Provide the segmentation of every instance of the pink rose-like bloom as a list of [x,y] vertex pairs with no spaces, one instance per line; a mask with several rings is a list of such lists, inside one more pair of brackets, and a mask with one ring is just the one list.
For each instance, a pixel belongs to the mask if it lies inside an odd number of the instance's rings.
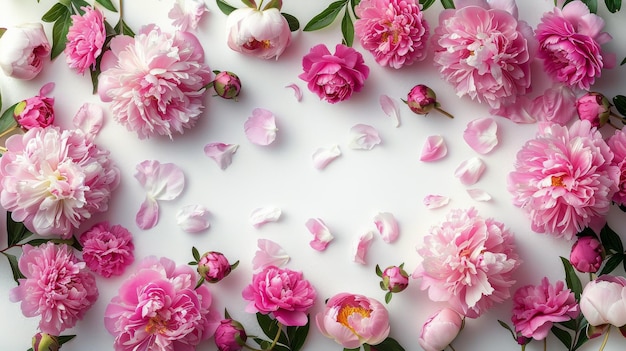
[[228,37],[227,44],[233,50],[248,55],[264,59],[278,58],[285,50],[289,45],[291,41],[291,33],[288,22],[281,13],[279,9],[272,8],[261,11],[253,8],[238,8],[229,14],[226,22]]
[[46,127],[52,125],[55,117],[54,110],[54,97],[45,96],[53,89],[55,83],[47,83],[40,90],[39,95],[29,98],[17,104],[14,110],[14,118],[20,127],[25,130],[29,130],[36,127]]
[[553,323],[568,321],[578,316],[578,306],[573,292],[566,288],[563,281],[557,281],[555,285],[551,285],[547,277],[544,277],[539,286],[528,285],[520,288],[516,291],[513,297],[513,310],[512,321],[515,327],[516,332],[527,338],[532,338],[538,340],[542,340],[546,338],[552,327]]
[[626,326],[626,278],[620,276],[602,275],[595,280],[588,283],[583,290],[580,300],[580,310],[591,326],[599,326],[609,324],[618,327]]
[[612,200],[619,205],[626,205],[626,133],[621,130],[616,130],[614,135],[609,138],[607,142],[611,150],[614,154],[613,165],[619,168],[620,176],[618,186],[618,191],[614,195]]
[[434,301],[447,301],[458,312],[470,318],[477,318],[494,303],[499,303],[510,297],[509,289],[515,282],[512,278],[515,270],[521,263],[515,250],[513,235],[503,224],[492,219],[485,219],[479,216],[476,209],[471,208],[467,210],[452,210],[440,225],[432,227],[429,234],[424,238],[424,246],[417,251],[423,258],[422,265],[417,268],[412,277],[422,279],[421,286],[422,291],[428,289],[429,298]]
[[389,317],[388,312],[382,303],[374,299],[362,295],[347,293],[340,293],[330,298],[326,303],[324,311],[316,315],[316,324],[321,333],[327,337],[330,338],[347,349],[353,349],[358,348],[365,343],[372,345],[377,345],[386,339],[390,332]]
[[297,77],[307,82],[307,86],[311,92],[317,94],[319,98],[333,104],[350,98],[353,92],[358,92],[362,89],[369,74],[369,69],[365,64],[364,60],[361,54],[353,48],[340,44],[336,45],[335,53],[331,54],[327,47],[323,43],[313,47],[308,54],[303,57],[302,63],[304,72]]
[[134,38],[120,35],[111,39],[111,49],[103,55],[101,66],[102,72],[99,79],[98,92],[102,101],[112,102],[111,107],[114,119],[126,127],[130,131],[136,132],[141,140],[156,135],[166,135],[171,138],[174,132],[183,133],[185,128],[191,128],[202,113],[204,88],[211,80],[212,73],[204,61],[204,51],[196,36],[188,32],[177,31],[173,34],[165,33],[154,24],[142,28]]
[[610,109],[611,105],[608,99],[602,94],[595,92],[588,92],[576,101],[576,109],[580,119],[583,120],[587,120],[591,123],[593,127],[603,127],[609,120],[611,112]]
[[570,240],[587,226],[598,231],[603,225],[619,180],[619,168],[611,164],[614,158],[613,154],[599,132],[586,120],[578,120],[569,128],[555,124],[541,123],[535,139],[528,141],[517,154],[515,170],[508,175],[508,190],[513,196],[513,203],[527,212],[531,220],[531,230],[540,233],[547,233]]
[[105,221],[94,225],[87,231],[81,235],[79,239],[80,243],[83,248],[83,259],[90,270],[106,278],[113,276],[121,275],[130,264],[134,262],[134,246],[132,240],[132,234],[124,227],[120,225],[111,225]]
[[400,292],[404,290],[408,287],[409,281],[409,276],[403,268],[396,266],[392,266],[385,269],[382,273],[382,282],[385,289],[391,292],[395,293]]
[[433,109],[438,106],[435,93],[432,89],[427,86],[422,84],[418,84],[411,89],[407,95],[407,104],[411,111],[417,114],[422,115],[428,114]]
[[27,23],[14,27],[8,28],[0,40],[0,66],[6,75],[15,78],[29,80],[34,78],[40,73],[43,68],[43,63],[49,56],[51,48],[41,23]]
[[19,279],[19,285],[10,291],[10,298],[12,302],[21,301],[21,307],[23,314],[27,317],[41,316],[38,328],[44,333],[58,335],[66,329],[71,328],[81,319],[98,298],[98,290],[96,284],[95,277],[86,269],[85,264],[75,257],[72,247],[62,244],[56,245],[50,241],[37,247],[26,244],[22,247],[23,253],[18,263],[20,271],[25,275],[26,279]]
[[98,9],[91,7],[81,7],[86,12],[82,15],[71,15],[72,23],[68,31],[66,46],[64,52],[66,56],[66,61],[71,69],[75,69],[78,73],[82,74],[90,67],[95,68],[96,60],[101,53],[106,37],[106,32],[103,14]]
[[176,0],[172,8],[168,13],[168,17],[173,20],[173,25],[177,27],[182,31],[194,30],[197,29],[199,22],[208,10],[204,1],[202,0]]
[[203,254],[199,261],[197,270],[201,277],[203,277],[207,282],[216,283],[220,281],[230,274],[233,268],[226,257],[221,253],[211,251]]
[[308,280],[304,279],[302,272],[298,272],[273,266],[268,266],[258,273],[254,274],[252,283],[242,290],[242,295],[244,299],[250,301],[246,308],[246,312],[253,313],[272,314],[277,321],[286,326],[304,326],[307,322],[307,311],[313,306],[316,296],[316,291]]
[[215,332],[214,339],[216,345],[219,351],[238,351],[242,349],[247,339],[247,335],[242,325],[238,322],[231,319],[223,319],[220,323]]
[[539,45],[538,58],[543,59],[545,71],[556,81],[575,87],[586,90],[595,83],[595,78],[600,76],[602,68],[613,64],[614,56],[603,53],[600,46],[612,39],[608,33],[600,31],[604,28],[604,22],[602,18],[589,12],[589,8],[582,1],[572,1],[560,9],[556,6],[552,12],[545,13],[537,27],[535,34]]
[[458,96],[468,95],[472,99],[488,103],[490,107],[497,109],[502,105],[508,105],[515,102],[518,95],[522,95],[530,91],[530,61],[533,45],[528,41],[532,39],[532,30],[525,22],[517,20],[517,16],[502,9],[492,8],[486,0],[466,2],[466,6],[459,5],[457,9],[446,9],[440,13],[438,26],[433,34],[434,62],[444,79],[453,84]]
[[79,130],[63,130],[52,126],[44,128],[35,127],[24,134],[13,135],[6,142],[7,150],[0,159],[0,203],[5,210],[12,211],[13,220],[24,223],[28,229],[42,236],[59,236],[66,239],[72,237],[72,230],[96,213],[106,211],[112,191],[117,187],[120,179],[120,172],[109,157],[109,152],[93,144],[92,137]]
[[420,336],[418,340],[419,345],[426,351],[440,351],[445,349],[456,337],[459,333],[463,324],[463,321],[461,315],[455,311],[449,308],[445,308],[439,311],[438,311],[427,319],[422,328]]
[[570,254],[570,261],[572,265],[577,271],[587,273],[594,273],[598,271],[603,261],[603,247],[601,243],[597,238],[589,236],[584,236],[577,240],[572,247]]
[[358,18],[354,24],[354,30],[364,48],[374,55],[376,62],[382,66],[389,66],[397,69],[415,62],[423,60],[426,56],[426,46],[429,35],[429,27],[420,10],[419,5],[412,0],[363,0],[355,8],[355,13]]
[[115,351],[152,350],[185,351],[194,350],[200,342],[213,336],[219,322],[219,316],[211,309],[212,297],[208,288],[202,285],[195,289],[197,276],[189,266],[181,265],[177,266],[172,260],[165,258],[150,257],[143,259],[137,272],[123,283],[117,294],[106,307],[104,319],[106,329],[115,337],[114,346]]
[[557,123],[565,126],[575,115],[576,111],[576,97],[573,91],[567,86],[560,85],[546,89],[543,94],[535,98],[530,105],[530,115],[534,117],[539,121]]

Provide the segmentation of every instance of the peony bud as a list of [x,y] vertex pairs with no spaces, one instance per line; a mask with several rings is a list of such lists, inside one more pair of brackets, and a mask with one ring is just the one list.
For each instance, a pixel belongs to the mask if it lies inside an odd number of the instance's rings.
[[421,332],[418,342],[422,348],[427,351],[437,351],[444,350],[456,337],[462,328],[463,322],[461,315],[455,311],[449,308],[445,308],[430,316],[423,326]]
[[204,254],[199,261],[197,271],[204,280],[210,283],[217,283],[227,276],[238,265],[239,261],[232,265],[231,265],[227,259],[222,253],[212,251]]
[[400,292],[406,289],[409,283],[408,274],[402,267],[391,266],[382,271],[382,281],[381,288],[390,292],[395,293]]
[[61,347],[60,343],[57,336],[52,335],[45,333],[37,333],[32,339],[32,351],[58,351]]
[[16,106],[14,110],[14,118],[20,127],[25,130],[29,130],[36,127],[46,127],[53,124],[55,118],[53,105],[54,103],[54,98],[45,96],[54,86],[54,83],[48,83],[40,89],[39,95],[30,98],[20,102]]
[[570,261],[574,268],[580,272],[587,273],[594,273],[598,271],[603,261],[603,248],[601,242],[594,237],[590,236],[579,237],[572,247],[570,255]]
[[595,92],[589,92],[577,99],[576,106],[578,114],[581,120],[588,120],[595,127],[601,127],[607,123],[611,114],[610,109],[611,105],[608,99],[602,94]]
[[7,29],[0,40],[0,66],[6,75],[15,78],[29,80],[35,78],[41,71],[43,67],[43,60],[49,56],[51,48],[41,23],[28,23]]
[[217,74],[213,82],[213,87],[217,95],[225,99],[233,99],[236,101],[241,89],[241,82],[238,76],[232,72],[226,71],[222,71]]
[[214,335],[214,341],[219,351],[237,351],[242,350],[243,346],[247,340],[247,336],[244,327],[237,321],[230,319],[223,319],[217,328]]
[[588,283],[584,288],[580,298],[580,310],[582,314],[591,326],[599,326],[609,324],[618,327],[622,327],[626,325],[626,278],[619,276],[612,276],[607,274],[601,276],[595,280]]
[[454,117],[448,113],[440,108],[440,105],[437,101],[435,92],[430,88],[425,85],[420,84],[413,87],[408,94],[405,102],[414,113],[421,115],[425,115],[435,109],[441,112],[452,119]]

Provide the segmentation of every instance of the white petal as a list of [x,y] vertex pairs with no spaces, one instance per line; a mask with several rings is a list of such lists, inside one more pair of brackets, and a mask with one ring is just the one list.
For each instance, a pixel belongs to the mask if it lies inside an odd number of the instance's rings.
[[464,161],[459,165],[455,171],[455,176],[460,179],[461,183],[465,185],[472,185],[476,183],[479,179],[483,173],[485,169],[485,164],[479,157],[474,157]]
[[252,211],[250,217],[250,221],[255,228],[258,228],[265,224],[270,222],[274,222],[278,221],[281,216],[282,212],[280,208],[274,207],[265,207],[263,208],[258,208]]
[[244,128],[246,136],[252,143],[263,146],[269,145],[275,141],[277,134],[277,129],[273,113],[267,110],[259,108],[255,108],[252,113],[252,116],[249,117],[244,124]]
[[210,143],[204,146],[204,151],[205,155],[213,159],[223,171],[225,169],[232,163],[232,158],[238,149],[239,145],[235,144],[215,143]]
[[197,233],[209,228],[210,224],[208,218],[210,214],[207,208],[201,205],[189,205],[180,209],[176,215],[177,223],[181,229],[187,232],[192,233]]
[[310,246],[314,249],[318,251],[324,251],[327,247],[330,242],[334,239],[328,228],[322,220],[318,218],[310,218],[305,224],[310,233],[314,236],[314,240],[310,241]]
[[327,165],[341,155],[341,151],[338,145],[335,145],[329,148],[320,148],[314,152],[313,157],[313,161],[314,167],[320,170],[324,169]]
[[353,149],[371,150],[375,146],[381,143],[381,140],[377,131],[374,127],[368,125],[362,124],[356,124],[350,129],[351,139],[349,146]]
[[427,209],[434,209],[442,207],[447,205],[450,201],[449,197],[444,196],[440,195],[427,195],[423,200],[423,202]]
[[385,114],[392,118],[393,124],[396,128],[400,126],[400,111],[397,102],[388,96],[384,94],[380,96],[379,101],[382,109]]
[[368,251],[374,236],[373,231],[369,231],[364,234],[360,236],[355,246],[353,258],[354,262],[362,264],[366,264],[366,255]]
[[435,161],[440,159],[447,155],[447,147],[445,142],[442,136],[438,135],[434,135],[427,138],[424,145],[420,156],[420,160],[426,162]]
[[258,243],[257,241],[258,248],[252,261],[253,270],[259,270],[271,265],[275,266],[280,267],[286,264],[290,259],[290,257],[284,250],[280,245],[275,242],[268,239],[258,239]]
[[374,223],[376,227],[381,235],[384,242],[391,243],[398,239],[399,233],[399,229],[397,221],[393,215],[393,214],[386,212],[377,214],[374,218]]
[[469,195],[473,200],[477,201],[486,202],[491,200],[492,198],[490,194],[485,191],[481,189],[478,189],[474,188],[472,189],[468,189],[466,190]]

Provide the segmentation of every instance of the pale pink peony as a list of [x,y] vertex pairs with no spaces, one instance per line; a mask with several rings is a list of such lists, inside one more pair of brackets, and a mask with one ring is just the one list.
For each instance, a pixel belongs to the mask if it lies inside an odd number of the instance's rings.
[[106,39],[106,32],[103,14],[97,8],[89,7],[81,7],[84,11],[84,15],[71,15],[72,24],[69,28],[67,35],[67,42],[64,52],[66,56],[66,61],[70,68],[75,70],[82,75],[89,68],[95,69],[96,64],[96,60],[101,53]]
[[532,338],[538,340],[542,340],[546,338],[552,327],[553,323],[568,321],[577,317],[579,312],[577,303],[573,292],[566,288],[563,281],[557,281],[555,285],[551,285],[547,277],[544,277],[538,286],[529,285],[519,288],[515,293],[513,297],[513,311],[512,320],[516,332],[527,338]]
[[116,36],[111,41],[111,49],[103,55],[101,66],[102,72],[99,78],[98,93],[102,101],[112,102],[111,109],[115,120],[125,126],[129,130],[137,133],[141,140],[156,135],[166,135],[171,138],[174,132],[183,134],[185,128],[191,128],[200,116],[204,107],[203,103],[204,87],[211,81],[212,73],[204,61],[204,51],[198,39],[192,33],[177,31],[173,34],[163,32],[156,25],[149,25],[142,28],[134,38],[126,36]]
[[503,224],[492,219],[485,219],[479,216],[476,209],[472,208],[468,210],[452,210],[443,223],[430,229],[430,233],[424,238],[424,245],[417,251],[424,260],[414,273],[413,278],[422,278],[421,287],[422,291],[428,289],[429,298],[434,301],[447,301],[458,312],[470,318],[476,318],[486,311],[494,303],[499,303],[510,297],[509,289],[515,282],[512,278],[514,271],[521,263],[515,250],[513,235]]
[[19,285],[10,291],[10,298],[12,302],[21,301],[21,307],[23,314],[27,317],[42,316],[38,327],[42,332],[57,335],[66,329],[71,328],[81,319],[98,298],[98,291],[96,284],[95,277],[86,269],[85,264],[75,257],[72,247],[62,244],[57,245],[51,242],[35,247],[27,244],[22,247],[23,253],[19,261],[19,268],[26,278],[19,280]]
[[427,351],[440,351],[445,349],[458,335],[463,325],[463,320],[459,313],[449,308],[445,308],[436,312],[427,319],[422,328],[418,341],[419,345]]
[[132,239],[132,234],[124,227],[120,225],[111,225],[105,221],[96,224],[80,236],[79,240],[82,247],[83,259],[90,270],[106,278],[121,275],[130,264],[134,262],[134,245]]
[[626,132],[621,130],[616,130],[614,135],[609,138],[607,143],[614,155],[612,163],[614,166],[618,167],[620,174],[618,185],[618,191],[614,195],[612,199],[615,203],[621,206],[626,205]]
[[202,285],[195,289],[198,277],[191,267],[184,265],[176,265],[171,259],[149,256],[141,262],[137,272],[123,283],[119,290],[118,295],[113,298],[106,308],[104,322],[106,329],[115,337],[114,350],[119,351],[150,350],[186,351],[195,350],[198,343],[212,337],[219,323],[219,315],[211,310],[212,297],[208,288]]
[[417,3],[412,0],[363,0],[355,8],[355,13],[358,18],[354,24],[354,30],[360,41],[362,47],[372,53],[377,63],[383,66],[389,66],[397,69],[415,62],[423,60],[426,56],[426,46],[429,35],[429,27]]
[[233,50],[248,55],[264,59],[278,58],[285,50],[289,45],[291,41],[291,32],[287,21],[277,8],[271,8],[261,11],[254,8],[240,8],[233,11],[229,14],[226,22],[228,37],[227,44]]
[[41,23],[27,23],[8,28],[0,41],[0,67],[7,76],[19,79],[29,80],[34,78],[43,70],[44,61],[47,61],[50,54],[51,48]]
[[619,276],[603,275],[598,278],[588,283],[584,288],[580,298],[580,310],[591,326],[599,326],[609,324],[618,327],[626,326],[626,278]]
[[453,84],[458,96],[467,96],[480,102],[486,102],[493,108],[514,103],[518,95],[522,95],[530,91],[530,59],[532,55],[532,30],[524,21],[518,21],[515,7],[508,12],[503,9],[492,8],[486,0],[465,2],[465,6],[442,11],[439,17],[439,26],[435,29],[433,38],[434,60],[444,79]]
[[307,312],[313,306],[316,296],[316,291],[308,280],[304,279],[302,272],[293,271],[289,269],[284,269],[273,266],[268,266],[253,276],[252,283],[247,286],[242,292],[243,299],[250,301],[246,307],[246,311],[252,313],[272,314],[277,321],[286,326],[304,326],[307,322]]
[[176,0],[171,10],[169,11],[168,16],[173,21],[172,24],[182,31],[194,30],[197,29],[199,23],[206,12],[208,12],[208,8],[203,0]]
[[72,237],[72,230],[96,213],[106,211],[112,191],[117,187],[120,179],[120,173],[109,157],[109,152],[100,148],[92,142],[92,137],[79,130],[62,130],[57,127],[40,128],[36,127],[23,134],[11,136],[6,143],[7,150],[0,159],[0,202],[3,208],[12,212],[13,220],[24,223],[28,229],[42,236],[59,236],[66,238]]
[[577,121],[569,128],[555,124],[541,123],[535,139],[528,141],[517,154],[515,170],[508,175],[508,190],[513,196],[513,203],[527,212],[531,220],[531,230],[540,233],[547,233],[570,240],[587,226],[598,231],[605,223],[605,216],[609,210],[612,198],[618,189],[619,177],[619,168],[611,164],[614,158],[613,154],[599,132],[587,121]]
[[54,83],[46,83],[40,90],[38,95],[27,99],[17,104],[13,112],[15,120],[20,127],[25,130],[29,130],[36,127],[46,127],[52,125],[54,122],[55,117],[54,108],[54,97],[45,96],[54,88]]
[[590,12],[588,7],[582,1],[573,1],[564,6],[562,10],[556,7],[552,11],[544,14],[536,30],[536,37],[539,44],[538,58],[543,60],[545,72],[555,80],[573,87],[587,90],[594,84],[596,77],[600,77],[602,69],[612,66],[615,59],[614,55],[608,55],[602,51],[600,46],[608,42],[612,39],[608,33],[600,31],[604,28],[604,19]]

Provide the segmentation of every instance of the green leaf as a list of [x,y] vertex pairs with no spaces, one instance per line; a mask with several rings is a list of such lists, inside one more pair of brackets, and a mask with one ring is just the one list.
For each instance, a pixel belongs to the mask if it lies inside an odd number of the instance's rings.
[[620,10],[621,8],[621,0],[605,0],[605,4],[606,4],[608,10],[612,13],[614,13]]
[[[253,340],[264,350],[269,350],[271,343],[270,341],[264,340],[254,336]],[[270,350],[275,351],[290,351],[289,348],[285,347],[286,346],[279,344],[277,344]]]
[[381,278],[383,273],[379,265],[377,264],[375,268],[376,275]]
[[285,19],[286,19],[289,26],[291,32],[295,32],[296,31],[300,28],[300,24],[298,20],[295,16],[285,13],[281,13]]
[[394,339],[390,337],[388,337],[379,344],[375,345],[371,345],[378,351],[405,351],[405,349]]
[[576,331],[575,330],[577,329],[578,325],[576,320],[574,319],[572,319],[568,321],[560,322],[559,324],[568,329]]
[[117,11],[111,0],[96,0],[96,3],[98,3],[108,10],[113,12],[117,12]]
[[360,0],[350,0],[350,4],[352,9],[352,13],[353,13],[356,19],[360,18],[356,15],[355,11],[355,7],[362,1]]
[[453,9],[455,8],[453,0],[441,0],[442,5],[444,8],[445,9]]
[[341,25],[341,29],[345,45],[351,47],[353,43],[354,39],[354,26],[350,15],[348,10],[346,8],[346,10],[342,19]]
[[511,335],[516,342],[517,340],[516,336],[514,332],[508,324],[500,320],[497,320],[500,325],[501,326],[507,330],[511,333]]
[[279,10],[282,8],[282,0],[270,0],[263,9],[264,10],[270,9],[271,8],[275,8]]
[[136,36],[135,35],[135,34],[129,26],[121,19],[119,21],[114,28],[115,32],[122,35],[126,35],[132,37]]
[[572,344],[572,338],[570,334],[570,333],[561,329],[554,325],[551,329],[551,331],[567,348],[569,350]]
[[581,0],[582,2],[586,4],[589,9],[590,12],[595,14],[596,12],[597,14],[597,0]]
[[575,295],[577,301],[579,301],[582,290],[582,285],[579,278],[570,262],[565,257],[560,257],[565,271],[566,283],[568,287]]
[[61,345],[62,345],[70,341],[76,337],[76,335],[63,335],[58,337],[59,343]]
[[609,227],[608,224],[605,224],[600,233],[600,237],[602,244],[607,251],[610,250],[620,254],[624,252],[624,248],[620,238],[618,234]]
[[7,29],[5,28],[0,28],[0,38],[3,36]]
[[67,39],[67,34],[72,22],[70,11],[67,11],[61,15],[54,24],[52,34],[53,43],[51,53],[51,59],[55,58],[63,52],[65,48]]
[[42,21],[49,23],[55,22],[57,20],[61,17],[62,17],[65,12],[69,13],[70,9],[66,6],[60,3],[56,3],[53,7],[48,10],[42,17]]
[[201,257],[199,252],[196,247],[192,247],[192,254],[193,258],[197,261],[201,261],[200,260]]
[[229,313],[225,307],[224,313],[225,317],[225,319],[232,319],[231,315]]
[[12,218],[10,212],[7,212],[6,224],[7,228],[8,244],[9,247],[12,247],[18,244],[23,240],[32,235],[32,233],[26,228],[22,222],[15,222]]
[[391,300],[393,295],[391,291],[388,291],[385,295],[385,303],[388,304]]
[[217,5],[220,10],[225,14],[228,15],[235,10],[237,9],[224,1],[222,0],[216,0]]
[[422,9],[421,10],[423,11],[427,9],[434,4],[435,0],[421,0],[418,2],[422,5]]
[[356,351],[360,350],[360,347],[352,349],[344,348],[343,351]]
[[83,250],[83,249],[82,245],[81,245],[79,240],[74,236],[73,235],[72,240],[73,242],[69,245],[71,246],[75,249],[82,252]]
[[[613,98],[613,102],[618,112],[624,116],[626,116],[626,96],[622,95],[618,95]],[[626,61],[626,57],[625,60],[623,61]]]
[[335,20],[339,13],[343,8],[346,4],[348,0],[340,0],[332,3],[324,10],[320,13],[312,18],[304,27],[303,31],[313,31],[318,30],[324,28],[328,26]]
[[622,254],[614,254],[609,257],[606,261],[603,268],[600,270],[599,275],[608,274],[615,270],[620,264],[624,259],[624,255]]
[[310,322],[310,317],[311,316],[307,315],[307,322],[304,326],[298,327],[287,327],[287,336],[289,340],[289,344],[288,345],[291,351],[298,351],[301,349],[305,342],[309,332]]
[[255,1],[253,0],[242,0],[242,3],[247,6],[251,8],[256,9],[257,7],[257,5]]
[[19,280],[17,279],[22,279],[26,277],[23,275],[19,269],[18,261],[16,257],[16,256],[2,252],[2,254],[6,256],[9,261],[10,267],[12,271],[13,277],[13,278],[18,285],[19,285]]
[[[272,318],[268,315],[257,312],[256,315],[258,323],[265,335],[272,340],[276,337],[276,335],[279,331],[278,321]],[[281,329],[281,334],[277,342],[284,344],[288,344],[288,340],[285,334]]]
[[620,65],[622,65],[626,64],[626,57],[621,61]]
[[90,7],[91,5],[87,2],[84,0],[71,0],[72,3],[75,10],[72,14],[76,14],[77,13],[81,15],[81,16],[84,15],[85,11],[81,8],[84,7]]
[[12,128],[16,128],[18,126],[14,116],[14,110],[18,103],[16,103],[7,109],[0,117],[0,133],[7,131]]

